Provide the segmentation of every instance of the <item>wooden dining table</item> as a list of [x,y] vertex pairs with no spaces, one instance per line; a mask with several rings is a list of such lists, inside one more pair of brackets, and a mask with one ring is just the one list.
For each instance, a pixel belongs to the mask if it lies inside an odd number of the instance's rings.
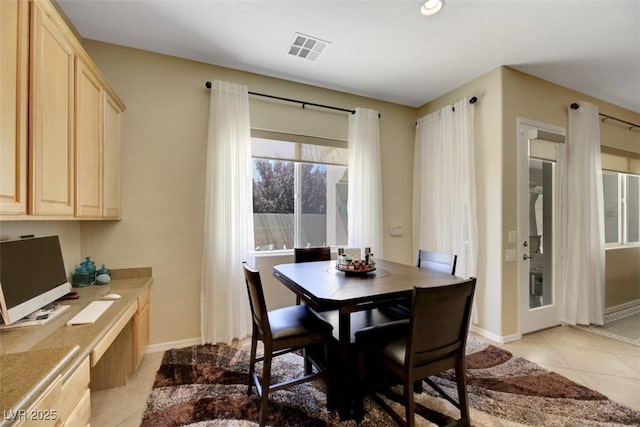
[[302,300],[306,304],[318,312],[334,325],[334,336],[337,340],[339,352],[338,361],[331,369],[336,380],[336,402],[341,418],[350,419],[356,383],[356,359],[353,347],[355,332],[365,327],[398,319],[387,308],[399,302],[409,300],[414,287],[433,287],[462,283],[465,279],[387,260],[379,259],[376,263],[376,269],[365,274],[347,273],[337,270],[335,261],[326,261],[280,264],[273,267],[273,275]]

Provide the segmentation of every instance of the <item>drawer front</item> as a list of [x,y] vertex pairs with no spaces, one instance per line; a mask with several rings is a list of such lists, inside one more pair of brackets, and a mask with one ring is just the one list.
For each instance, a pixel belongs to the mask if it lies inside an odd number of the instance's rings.
[[15,418],[19,421],[14,425],[19,426],[55,426],[60,425],[63,414],[61,414],[59,408],[62,384],[61,376],[58,376],[29,409],[21,411]]
[[[90,410],[89,387],[90,374],[89,359],[88,356],[72,374],[64,380],[61,375],[56,378],[48,388],[29,409],[19,416],[20,421],[15,425],[22,426],[50,426],[73,425],[81,425],[74,423],[69,424],[69,418],[74,412],[78,410],[79,405],[88,405],[89,409],[88,413],[90,418]],[[91,420],[87,419],[87,421],[82,425],[86,425]]]
[[84,393],[81,397],[77,404],[71,411],[68,418],[64,422],[63,426],[67,427],[83,426],[87,426],[90,424],[91,418],[90,389],[86,389]]
[[59,406],[62,418],[67,418],[79,401],[89,389],[90,375],[90,369],[89,358],[87,356],[79,367],[65,380],[62,382]]

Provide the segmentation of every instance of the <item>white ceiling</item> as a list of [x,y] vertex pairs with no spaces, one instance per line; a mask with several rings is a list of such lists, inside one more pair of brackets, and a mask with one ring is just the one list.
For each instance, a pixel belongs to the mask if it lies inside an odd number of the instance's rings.
[[[507,66],[640,113],[640,0],[446,0],[441,13],[433,17],[421,16],[419,0],[235,0],[57,0],[82,37],[185,58],[417,107],[501,65]],[[286,54],[296,31],[328,41],[329,45],[315,62]]]

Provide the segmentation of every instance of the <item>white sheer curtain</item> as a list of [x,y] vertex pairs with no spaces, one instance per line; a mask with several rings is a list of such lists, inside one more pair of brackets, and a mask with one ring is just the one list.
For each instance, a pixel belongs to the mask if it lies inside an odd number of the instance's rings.
[[569,131],[567,161],[567,206],[566,235],[561,305],[561,321],[570,324],[604,324],[605,261],[604,240],[604,219],[600,145],[599,115],[597,106],[582,101],[577,110],[569,109]]
[[246,259],[253,242],[251,147],[248,94],[246,86],[220,81],[213,81],[211,90],[206,171],[205,198],[204,239],[201,292],[201,337],[203,343],[231,342],[233,338],[242,338],[251,333],[251,317],[242,265]]
[[476,276],[477,264],[477,230],[474,143],[474,107],[466,97],[451,105],[447,106],[418,120],[416,134],[414,162],[413,215],[414,245],[414,254],[419,249],[456,254],[458,256],[456,270],[456,275],[462,277]]
[[379,113],[374,110],[362,108],[356,108],[356,113],[349,116],[348,143],[348,234],[348,245],[355,248],[371,247],[372,253],[377,257],[383,257],[382,187],[379,126]]

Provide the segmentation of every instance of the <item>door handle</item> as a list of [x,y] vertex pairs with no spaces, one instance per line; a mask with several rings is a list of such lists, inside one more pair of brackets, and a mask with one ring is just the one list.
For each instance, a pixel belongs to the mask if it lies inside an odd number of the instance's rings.
[[531,258],[534,258],[526,254],[523,255],[523,260],[525,260],[525,261]]

